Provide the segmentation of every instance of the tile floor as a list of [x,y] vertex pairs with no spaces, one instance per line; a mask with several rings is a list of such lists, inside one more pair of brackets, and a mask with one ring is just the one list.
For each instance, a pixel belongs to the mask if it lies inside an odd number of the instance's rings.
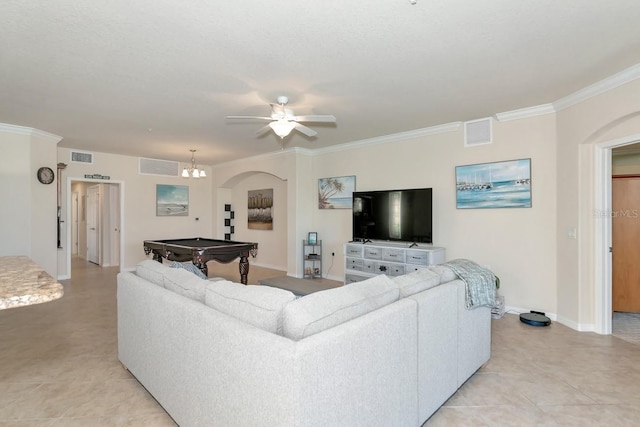
[[[68,426],[174,426],[173,421],[144,389],[122,367],[117,359],[115,282],[116,268],[101,268],[80,260],[74,260],[72,280],[64,281],[65,297],[55,302],[0,311],[0,427]],[[561,426],[628,426],[640,424],[640,346],[609,336],[577,332],[556,323],[542,329],[522,324],[514,314],[493,322],[492,360],[479,370],[424,426],[517,426],[538,425]],[[249,283],[256,283],[258,279],[282,275],[280,271],[251,267]],[[230,276],[237,280],[235,267],[211,268],[210,275]]]

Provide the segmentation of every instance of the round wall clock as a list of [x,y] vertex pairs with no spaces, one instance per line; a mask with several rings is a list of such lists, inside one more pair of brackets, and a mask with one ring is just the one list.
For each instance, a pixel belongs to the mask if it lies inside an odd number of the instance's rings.
[[38,181],[44,184],[51,184],[54,180],[54,173],[52,169],[48,167],[42,167],[38,169],[37,174]]

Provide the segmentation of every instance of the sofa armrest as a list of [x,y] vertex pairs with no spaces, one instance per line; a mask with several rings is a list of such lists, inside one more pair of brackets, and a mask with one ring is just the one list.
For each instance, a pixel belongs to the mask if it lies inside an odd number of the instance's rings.
[[489,360],[491,351],[491,308],[487,307],[479,307],[472,309],[467,309],[465,305],[465,284],[459,279],[451,283],[456,283],[458,291],[458,323],[459,327],[458,336],[458,388],[468,379],[485,363]]
[[291,397],[293,386],[295,343],[283,337],[264,331],[221,313],[203,304],[154,285],[130,273],[119,273],[118,278],[118,356],[121,361],[180,425],[293,425],[294,403]]
[[296,386],[290,396],[296,399],[296,425],[317,426],[392,425],[418,426],[416,312],[416,302],[404,299],[396,302],[359,317],[296,342]]

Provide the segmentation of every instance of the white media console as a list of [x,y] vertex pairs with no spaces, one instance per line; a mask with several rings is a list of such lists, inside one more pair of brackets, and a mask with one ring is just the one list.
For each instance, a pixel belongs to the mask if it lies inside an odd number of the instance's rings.
[[345,262],[345,284],[361,281],[374,276],[384,274],[391,276],[398,276],[428,266],[445,262],[445,249],[441,247],[436,247],[429,245],[417,245],[409,243],[371,242],[364,243],[358,242],[352,242],[344,244]]

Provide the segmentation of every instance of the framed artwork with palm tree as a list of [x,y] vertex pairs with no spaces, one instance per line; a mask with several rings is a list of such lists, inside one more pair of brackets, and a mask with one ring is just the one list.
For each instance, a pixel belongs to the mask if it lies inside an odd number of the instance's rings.
[[343,176],[341,177],[322,178],[318,180],[318,205],[319,209],[352,209],[352,196],[355,189],[355,176]]

